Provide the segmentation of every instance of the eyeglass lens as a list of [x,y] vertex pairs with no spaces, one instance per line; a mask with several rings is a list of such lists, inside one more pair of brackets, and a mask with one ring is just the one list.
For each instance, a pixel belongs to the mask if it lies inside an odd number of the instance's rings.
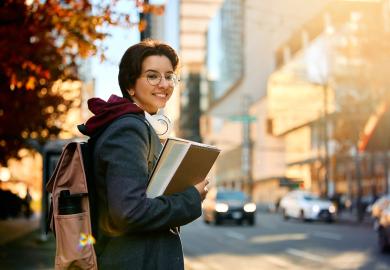
[[[154,86],[158,85],[161,81],[162,79],[162,75],[158,72],[150,71],[146,73],[146,75],[147,81],[153,86]],[[175,86],[177,82],[177,78],[175,74],[174,73],[170,73],[165,75],[165,79],[168,83],[171,86]]]

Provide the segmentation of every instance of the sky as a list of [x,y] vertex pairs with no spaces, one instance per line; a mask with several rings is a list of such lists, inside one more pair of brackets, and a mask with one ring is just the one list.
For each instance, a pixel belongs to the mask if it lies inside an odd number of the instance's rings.
[[[118,27],[109,27],[107,29],[110,35],[104,42],[104,44],[107,48],[106,52],[105,52],[107,60],[105,62],[101,62],[97,57],[92,58],[91,69],[92,75],[95,80],[95,96],[107,100],[111,94],[115,94],[121,96],[121,92],[118,83],[117,74],[118,76],[118,67],[120,60],[126,49],[140,40],[140,34],[137,27],[130,28]],[[123,0],[118,2],[117,8],[122,12],[129,11],[131,12],[130,16],[137,17],[137,14],[134,1],[127,0]],[[151,0],[150,3],[157,4],[163,4],[165,0]]]
[[105,45],[108,47],[106,53],[107,61],[102,62],[97,58],[93,58],[92,63],[92,74],[95,80],[95,96],[106,100],[111,94],[121,95],[117,77],[118,73],[118,66],[121,58],[126,49],[132,45],[139,41],[139,33],[137,29],[113,29],[109,32],[113,35],[105,41]]
[[[106,38],[103,44],[107,48],[105,53],[107,60],[102,63],[98,57],[93,57],[91,68],[92,75],[95,80],[95,96],[107,100],[111,94],[115,94],[121,96],[121,92],[118,83],[117,74],[118,76],[118,66],[121,58],[127,48],[139,41],[139,30],[135,27],[131,28],[117,27],[108,27],[107,30],[109,32],[110,36]],[[122,12],[128,10],[133,11],[130,16],[137,16],[133,1],[122,1],[118,3],[118,9]]]

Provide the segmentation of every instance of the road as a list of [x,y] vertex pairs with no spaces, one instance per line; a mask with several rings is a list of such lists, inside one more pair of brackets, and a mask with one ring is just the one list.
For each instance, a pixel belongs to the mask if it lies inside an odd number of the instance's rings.
[[238,226],[232,223],[219,226],[207,225],[200,219],[182,228],[183,249],[186,257],[189,270],[225,270],[292,269],[355,269],[380,270],[390,269],[390,254],[381,254],[378,250],[376,244],[376,234],[371,227],[366,224],[361,225],[337,222],[330,224],[319,222],[303,222],[296,220],[284,221],[279,214],[261,212],[257,214],[257,223],[254,227],[246,226]]

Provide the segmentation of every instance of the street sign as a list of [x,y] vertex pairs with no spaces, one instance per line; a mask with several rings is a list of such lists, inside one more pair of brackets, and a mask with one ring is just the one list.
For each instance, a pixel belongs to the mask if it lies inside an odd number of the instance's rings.
[[252,122],[256,121],[257,117],[251,115],[245,114],[247,115],[233,115],[228,118],[230,121],[243,122]]

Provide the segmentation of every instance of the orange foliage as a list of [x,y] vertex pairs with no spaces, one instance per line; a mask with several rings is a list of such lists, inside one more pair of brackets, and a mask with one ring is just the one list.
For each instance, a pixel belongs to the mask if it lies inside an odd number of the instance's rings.
[[[145,26],[144,22],[132,21],[129,14],[114,12],[113,8],[117,1],[99,1],[85,0],[2,0],[0,4],[0,129],[0,141],[3,145],[0,149],[0,164],[5,164],[7,159],[11,157],[17,157],[18,150],[22,147],[31,148],[26,142],[30,137],[42,142],[58,134],[61,128],[56,120],[66,111],[60,104],[71,106],[57,93],[53,93],[51,86],[57,80],[78,79],[77,59],[97,55],[104,61],[104,47],[98,44],[108,35],[105,31],[107,25],[117,25],[138,26],[142,31]],[[163,7],[152,7],[146,6],[148,12],[159,13],[163,12]],[[47,107],[56,108],[51,112],[47,114]],[[142,5],[142,1],[132,0],[127,1],[137,1],[138,6]],[[42,136],[35,134],[47,134]]]

